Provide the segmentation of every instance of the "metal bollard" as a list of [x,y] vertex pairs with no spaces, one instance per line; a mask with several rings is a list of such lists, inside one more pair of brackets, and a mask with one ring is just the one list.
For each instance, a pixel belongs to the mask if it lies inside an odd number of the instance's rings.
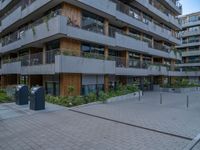
[[189,108],[189,96],[187,95],[186,107]]
[[160,93],[160,94],[160,103],[161,105],[163,100],[162,93]]
[[139,91],[139,101],[141,101],[141,93]]

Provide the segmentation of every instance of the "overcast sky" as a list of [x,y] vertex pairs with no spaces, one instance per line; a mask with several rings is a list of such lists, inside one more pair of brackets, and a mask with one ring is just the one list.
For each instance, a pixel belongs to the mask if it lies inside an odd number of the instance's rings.
[[183,9],[183,15],[186,14],[195,12],[200,11],[200,0],[180,0],[181,5],[182,3]]

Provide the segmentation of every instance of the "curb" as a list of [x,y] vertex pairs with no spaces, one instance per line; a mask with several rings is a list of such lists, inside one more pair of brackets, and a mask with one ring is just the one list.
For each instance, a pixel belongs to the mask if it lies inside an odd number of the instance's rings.
[[190,142],[191,143],[187,145],[183,150],[192,150],[194,147],[195,149],[195,147],[200,141],[200,134],[199,134]]

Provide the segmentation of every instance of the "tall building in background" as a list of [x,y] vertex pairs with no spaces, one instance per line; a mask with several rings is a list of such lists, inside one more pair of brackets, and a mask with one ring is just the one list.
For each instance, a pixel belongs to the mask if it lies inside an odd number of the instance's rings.
[[180,33],[180,35],[182,39],[182,45],[177,47],[182,53],[182,63],[178,65],[179,69],[180,67],[182,71],[188,72],[187,78],[188,76],[190,80],[195,81],[199,83],[200,79],[200,72],[199,74],[200,68],[200,12],[196,12],[198,13],[187,14],[189,15],[180,16],[180,20],[182,24],[182,30]]
[[152,90],[154,85],[163,84],[172,82],[175,77],[181,76],[181,72],[176,70],[176,62],[181,60],[181,54],[174,48],[182,43],[177,37],[181,26],[177,18],[182,12],[182,8],[177,0],[0,0],[0,35],[1,41],[0,45],[1,59],[1,87],[19,84],[26,84],[30,86],[41,85],[45,87],[46,93],[56,95],[69,95],[68,89],[72,87],[75,89],[73,95],[82,95],[99,90],[107,91],[112,88],[118,83],[125,84],[136,84],[143,90]]

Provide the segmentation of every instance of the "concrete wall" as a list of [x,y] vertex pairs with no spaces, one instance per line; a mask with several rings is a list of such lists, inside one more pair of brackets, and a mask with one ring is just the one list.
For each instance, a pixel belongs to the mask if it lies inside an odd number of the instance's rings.
[[14,62],[12,63],[7,63],[2,65],[2,74],[20,74],[21,72],[21,62]]
[[11,1],[12,3],[12,0],[6,0],[2,3],[1,1],[0,4],[0,11],[4,9]]
[[70,56],[57,55],[56,57],[55,70],[56,73],[75,73],[92,74],[115,74],[115,62],[113,61],[100,60],[96,59],[86,58]]
[[[53,38],[59,38],[55,36],[57,36],[65,34],[62,32],[66,31],[66,27],[67,22],[66,17],[62,16],[58,16],[53,18],[48,21],[48,24],[44,23],[43,23],[39,25],[29,29],[24,32],[23,35],[20,40],[14,42],[4,46],[0,46],[0,52],[4,52],[3,53],[13,50],[17,50],[15,49],[21,48],[27,45],[38,41],[43,42],[45,42],[41,40],[46,40],[44,39],[49,38],[53,36],[55,37]],[[33,30],[35,30],[35,35],[33,31]],[[48,29],[49,27],[49,31]],[[29,46],[31,46],[30,44]]]

